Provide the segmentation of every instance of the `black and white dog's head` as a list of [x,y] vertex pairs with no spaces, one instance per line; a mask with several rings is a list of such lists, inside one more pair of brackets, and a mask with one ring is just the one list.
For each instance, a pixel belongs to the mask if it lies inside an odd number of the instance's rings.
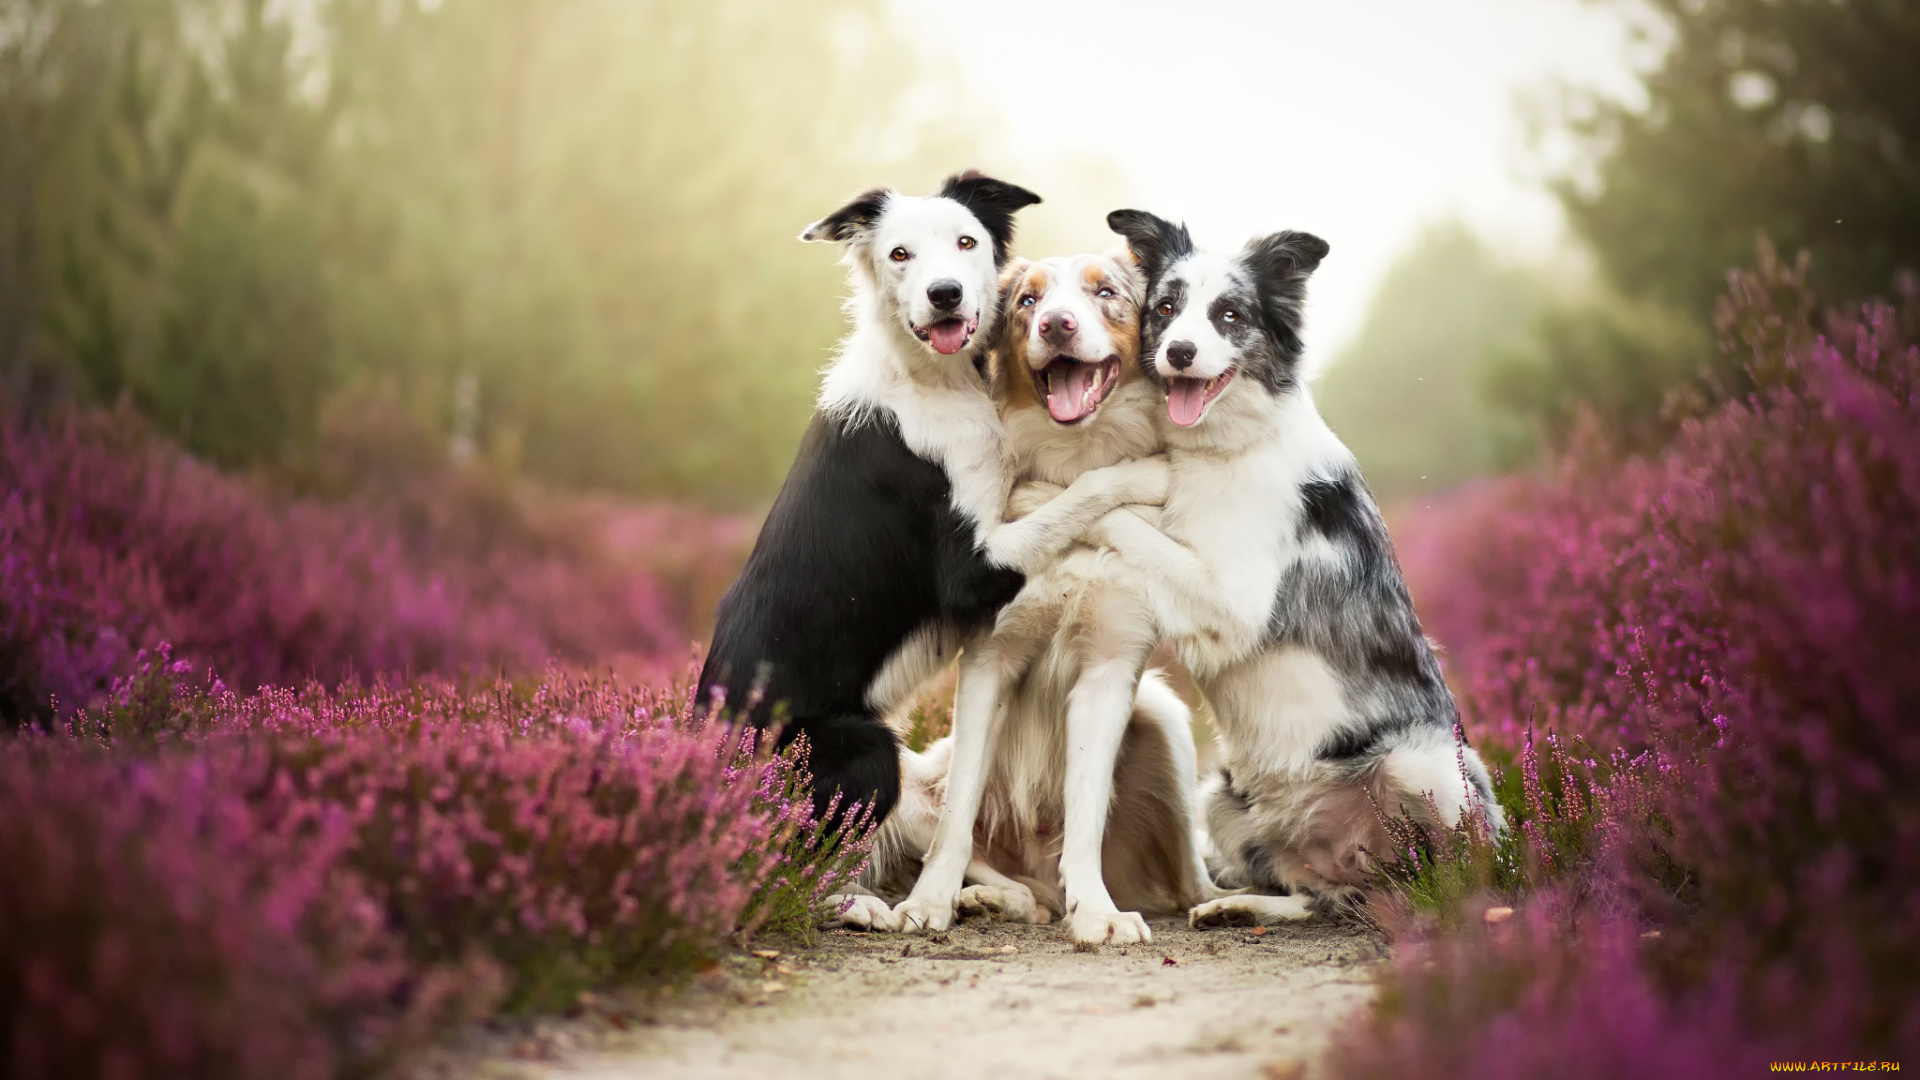
[[1041,201],[1037,195],[1020,187],[970,171],[950,177],[935,196],[906,196],[886,187],[868,191],[804,230],[801,240],[847,243],[847,259],[859,282],[879,305],[877,315],[921,345],[920,351],[950,356],[991,339],[998,312],[998,272],[1009,256],[1016,211]]
[[1139,361],[1149,377],[1166,389],[1169,420],[1183,428],[1198,424],[1222,396],[1246,381],[1277,397],[1297,386],[1296,370],[1302,351],[1303,306],[1307,279],[1329,251],[1329,244],[1312,234],[1287,230],[1251,240],[1233,256],[1196,250],[1187,229],[1141,210],[1118,210],[1107,216],[1110,227],[1125,238],[1148,281]]

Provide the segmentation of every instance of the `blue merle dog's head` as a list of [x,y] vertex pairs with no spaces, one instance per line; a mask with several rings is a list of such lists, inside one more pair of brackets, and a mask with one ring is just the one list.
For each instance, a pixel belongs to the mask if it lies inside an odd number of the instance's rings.
[[1284,231],[1250,240],[1240,252],[1228,256],[1196,249],[1186,228],[1141,210],[1118,210],[1108,216],[1109,227],[1126,239],[1148,282],[1139,361],[1147,375],[1167,391],[1169,420],[1183,428],[1199,424],[1220,397],[1244,382],[1276,397],[1297,386],[1296,370],[1302,351],[1303,306],[1307,279],[1330,250],[1326,241],[1305,232]]

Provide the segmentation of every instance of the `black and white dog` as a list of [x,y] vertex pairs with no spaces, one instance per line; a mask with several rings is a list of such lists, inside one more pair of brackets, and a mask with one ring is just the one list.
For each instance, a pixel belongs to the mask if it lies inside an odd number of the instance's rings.
[[[1040,200],[1026,189],[972,172],[954,176],[932,197],[909,197],[885,188],[864,193],[804,231],[802,240],[843,242],[851,284],[851,331],[825,376],[819,406],[741,575],[720,604],[712,645],[698,685],[699,701],[723,704],[747,723],[779,726],[781,746],[804,734],[809,743],[815,813],[823,816],[834,797],[861,804],[883,820],[899,796],[898,744],[882,718],[888,709],[952,658],[961,644],[991,626],[996,610],[1020,590],[1025,573],[1046,566],[1102,514],[1126,502],[1158,503],[1165,497],[1165,463],[1136,463],[1090,473],[1046,506],[1016,523],[1003,523],[1009,489],[1004,432],[983,375],[985,351],[999,317],[998,272],[1008,258],[1017,211]],[[954,776],[978,779],[980,750],[956,737]]]
[[1173,475],[1158,529],[1126,508],[1107,514],[1090,534],[1137,570],[1162,632],[1175,645],[1215,711],[1224,765],[1203,799],[1218,883],[1257,891],[1204,902],[1190,912],[1194,924],[1295,919],[1352,896],[1367,880],[1369,854],[1387,851],[1381,814],[1409,813],[1450,827],[1475,810],[1496,830],[1502,821],[1478,754],[1456,740],[1457,710],[1402,579],[1383,521],[1351,454],[1321,419],[1298,375],[1306,280],[1328,251],[1327,243],[1307,233],[1283,232],[1255,239],[1234,255],[1196,250],[1186,229],[1142,211],[1122,210],[1109,216],[1149,278],[1139,362],[1165,394],[1164,432]]

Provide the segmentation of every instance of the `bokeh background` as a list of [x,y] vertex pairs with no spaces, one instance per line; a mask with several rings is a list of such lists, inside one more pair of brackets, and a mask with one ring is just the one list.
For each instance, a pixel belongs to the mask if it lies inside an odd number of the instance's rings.
[[[390,1075],[476,1021],[555,1013],[622,1029],[639,1017],[616,994],[684,981],[762,935],[805,949],[820,900],[857,868],[864,840],[810,828],[805,772],[795,756],[758,754],[693,710],[688,667],[786,469],[842,323],[836,253],[793,237],[852,193],[882,183],[924,192],[953,170],[979,166],[1045,195],[1020,221],[1026,253],[1109,248],[1103,215],[1126,204],[1185,219],[1210,243],[1291,226],[1332,242],[1308,305],[1313,392],[1381,495],[1418,608],[1513,828],[1440,833],[1400,820],[1366,914],[1396,942],[1374,1006],[1337,1037],[1338,1076],[1567,1080],[1758,1075],[1769,1061],[1900,1061],[1920,1045],[1920,307],[1920,4],[1913,0],[1188,0],[1184,4],[895,0],[0,0],[0,1073],[25,1080],[145,1076],[299,1079]],[[923,739],[946,722],[939,687],[901,724]]]
[[916,0],[8,0],[0,9],[0,369],[11,414],[124,403],[200,459],[336,495],[435,459],[454,459],[520,481],[752,513],[780,482],[841,321],[832,253],[793,241],[801,225],[875,182],[922,190],[958,166],[979,166],[1032,186],[1049,200],[1022,220],[1028,253],[1110,246],[1104,212],[1127,203],[1188,219],[1203,238],[1228,244],[1262,227],[1305,227],[1331,240],[1334,254],[1316,279],[1309,342],[1325,409],[1390,498],[1523,462],[1583,404],[1631,437],[1658,439],[1677,388],[1724,394],[1708,320],[1726,268],[1752,261],[1756,237],[1815,253],[1815,284],[1852,299],[1885,292],[1920,228],[1910,10],[1901,5],[1511,0],[1314,4],[978,3],[964,10]]

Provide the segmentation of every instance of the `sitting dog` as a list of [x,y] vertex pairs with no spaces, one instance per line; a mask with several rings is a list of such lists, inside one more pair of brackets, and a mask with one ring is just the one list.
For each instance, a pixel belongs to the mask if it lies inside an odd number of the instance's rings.
[[[903,930],[945,930],[978,859],[1017,877],[1052,879],[1053,856],[1038,839],[1058,829],[1058,876],[1073,938],[1081,942],[1127,944],[1151,939],[1140,910],[1181,911],[1211,893],[1190,829],[1196,763],[1186,710],[1164,704],[1172,695],[1157,678],[1140,691],[1161,705],[1136,707],[1136,689],[1159,638],[1147,600],[1128,581],[1132,575],[1112,553],[1079,546],[1029,581],[998,617],[992,634],[969,650],[954,713],[956,739],[986,731],[985,784],[959,784],[964,759],[951,761],[944,817],[914,890],[896,912]],[[1040,482],[1017,491],[1010,513],[1018,515],[1099,469],[1156,453],[1158,393],[1136,365],[1142,280],[1134,266],[1115,258],[1087,255],[1017,264],[1002,277],[1007,327],[995,372],[995,396],[1009,439],[1014,480]],[[978,802],[961,798],[961,791],[985,793]]]
[[[1185,910],[1199,899],[1184,884],[1188,867],[1195,865],[1190,823],[1195,774],[1190,711],[1157,671],[1149,671],[1141,681],[1113,774],[1113,802],[1101,851],[1102,868],[1117,905],[1159,913]],[[938,739],[923,752],[901,748],[901,796],[893,812],[877,832],[871,857],[858,882],[824,900],[821,914],[840,924],[878,931],[898,931],[902,925],[884,896],[904,896],[919,878],[943,813],[953,739]],[[1057,812],[1021,827],[1010,814],[987,813],[975,827],[975,846],[955,905],[959,915],[993,914],[1012,921],[1045,924],[1067,909],[1060,875],[1061,833]],[[987,806],[1005,806],[1006,792],[989,783]],[[1058,726],[1057,711],[1044,721]]]
[[[825,377],[818,410],[738,580],[719,604],[711,647],[698,684],[699,701],[759,727],[779,726],[778,746],[807,737],[816,817],[857,804],[879,822],[899,797],[898,743],[882,718],[893,704],[950,660],[961,644],[991,627],[996,610],[1020,590],[1025,572],[1047,567],[1100,514],[1122,504],[1164,498],[1165,463],[1135,463],[1087,474],[1060,497],[1016,523],[1002,521],[1010,488],[1003,427],[986,390],[985,349],[999,318],[998,273],[1009,257],[1015,212],[1040,200],[1025,189],[971,172],[953,177],[932,197],[909,197],[887,189],[870,190],[808,228],[801,239],[843,243],[852,286],[850,333]],[[962,739],[955,746],[956,761],[978,750]]]
[[1458,712],[1404,585],[1384,523],[1351,454],[1321,419],[1297,373],[1306,282],[1329,248],[1314,235],[1287,231],[1255,239],[1234,255],[1196,250],[1186,229],[1139,210],[1110,214],[1109,225],[1126,238],[1148,281],[1142,335],[1141,370],[1164,394],[1163,436],[1168,445],[1173,481],[1157,527],[1126,508],[1108,514],[1090,534],[1133,567],[1161,631],[1172,641],[1215,711],[1224,765],[1206,793],[1206,818],[1222,884],[1249,887],[1262,894],[1218,897],[1192,909],[1193,924],[1297,919],[1354,899],[1370,875],[1370,854],[1387,851],[1384,816],[1403,814],[1451,827],[1475,811],[1496,831],[1503,825],[1479,756],[1456,737]]

